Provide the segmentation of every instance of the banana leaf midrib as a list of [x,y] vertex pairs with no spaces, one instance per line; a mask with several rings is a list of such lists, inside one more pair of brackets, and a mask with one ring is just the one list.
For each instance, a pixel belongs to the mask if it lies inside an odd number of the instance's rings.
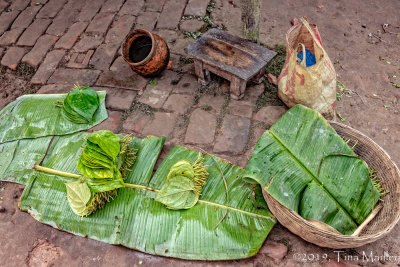
[[[270,220],[275,221],[275,219],[271,217],[260,214],[255,213],[243,210],[226,205],[214,202],[199,199],[198,202],[203,204],[217,207],[234,211],[252,216]],[[133,186],[131,188],[157,193],[161,190],[159,189],[157,189],[146,186],[133,184],[128,184]]]
[[[290,150],[272,131],[268,130],[267,131],[276,142],[288,153],[290,157],[296,161],[301,168],[305,170],[305,172],[309,174],[313,181],[317,183],[317,184],[328,196],[328,197],[332,199],[336,204],[351,220],[355,225],[359,225],[356,223],[354,219],[342,205],[335,199],[331,193],[314,175]],[[300,206],[300,201],[299,204]]]
[[[203,204],[221,208],[234,211],[252,216],[271,220],[275,222],[275,219],[271,218],[271,217],[243,210],[226,205],[200,199],[199,198],[198,202]],[[49,174],[58,175],[71,178],[78,179],[82,177],[82,175],[65,172],[52,169],[40,166],[35,166],[35,168],[39,171],[44,171]],[[148,186],[144,185],[140,185],[131,183],[125,183],[126,188],[131,188],[141,190],[157,193],[160,192],[160,189],[152,188]]]

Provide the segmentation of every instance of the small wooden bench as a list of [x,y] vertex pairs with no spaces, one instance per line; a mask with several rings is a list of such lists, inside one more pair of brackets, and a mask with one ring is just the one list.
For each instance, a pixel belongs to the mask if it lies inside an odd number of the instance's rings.
[[185,51],[194,58],[195,72],[199,82],[205,86],[210,80],[210,72],[222,77],[230,82],[230,90],[231,98],[237,100],[241,99],[244,95],[247,82],[250,80],[260,83],[265,73],[265,67],[270,60],[277,54],[275,52],[244,39],[231,35],[224,31],[213,28],[206,32],[202,37],[185,48]]

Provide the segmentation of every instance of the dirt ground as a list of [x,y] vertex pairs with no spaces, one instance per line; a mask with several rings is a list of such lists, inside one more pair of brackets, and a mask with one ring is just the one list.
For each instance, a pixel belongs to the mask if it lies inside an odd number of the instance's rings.
[[[400,18],[400,0],[378,1],[342,0],[338,1],[306,0],[297,1],[283,0],[263,1],[261,32],[261,42],[268,47],[285,44],[285,33],[290,27],[290,20],[295,17],[307,16],[310,22],[317,24],[326,50],[334,65],[340,82],[345,86],[341,100],[337,104],[337,110],[346,124],[364,133],[385,149],[396,164],[400,166]],[[62,232],[36,221],[28,214],[18,209],[18,201],[23,189],[21,185],[0,182],[0,206],[6,210],[0,213],[0,266],[140,266],[174,266],[178,265],[189,266],[235,266],[317,266],[333,264],[340,253],[341,266],[346,266],[344,262],[365,266],[400,266],[400,261],[364,261],[360,255],[367,254],[397,256],[400,260],[400,225],[396,226],[391,233],[381,240],[359,248],[338,251],[316,246],[304,241],[277,223],[265,242],[280,242],[288,246],[288,254],[280,261],[274,260],[261,252],[252,258],[238,261],[205,262],[189,261],[153,256],[119,246],[114,246]],[[37,88],[31,86],[25,77],[31,74],[26,70],[20,74],[2,69],[0,76],[0,109],[23,93],[35,92]],[[240,36],[240,1],[217,0],[212,16],[216,24],[223,24],[230,33]],[[389,24],[389,34],[383,31],[382,24]],[[354,260],[356,254],[361,260]],[[298,255],[306,255],[298,260]],[[321,257],[333,260],[329,262]],[[350,89],[352,93],[346,94]]]

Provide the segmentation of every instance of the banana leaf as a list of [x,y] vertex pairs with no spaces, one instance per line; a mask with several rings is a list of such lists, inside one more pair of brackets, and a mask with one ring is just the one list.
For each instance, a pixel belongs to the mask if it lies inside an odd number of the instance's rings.
[[[64,153],[71,154],[71,151],[75,151],[77,156],[79,156],[81,152],[80,146],[89,134],[82,132],[72,134],[63,136],[49,136],[32,139],[23,139],[0,144],[0,158],[2,159],[0,162],[0,181],[5,181],[26,184],[30,177],[35,172],[33,169],[34,165],[39,163],[45,159],[46,153],[53,154],[52,160],[62,162]],[[60,154],[54,154],[54,149]],[[59,166],[61,169],[65,166]]]
[[353,151],[318,112],[300,105],[297,105],[284,114],[273,126],[262,135],[257,144],[248,163],[244,177],[247,181],[259,183],[268,193],[286,207],[299,213],[303,218],[319,220],[331,226],[344,234],[352,234],[371,212],[380,198],[380,194],[369,177],[369,169],[366,163],[358,158]]
[[[37,172],[31,176],[30,181],[21,197],[20,208],[30,213],[33,217],[41,222],[74,234],[113,244],[118,244],[152,254],[188,259],[209,260],[235,259],[250,257],[258,251],[270,231],[276,222],[268,210],[254,207],[253,191],[254,186],[243,181],[242,176],[244,170],[237,166],[232,165],[214,156],[205,156],[205,164],[209,166],[209,179],[203,189],[199,202],[190,210],[170,210],[155,200],[157,193],[162,186],[172,165],[183,159],[195,161],[198,156],[197,152],[179,146],[172,149],[152,177],[153,169],[165,139],[150,137],[143,140],[134,139],[138,153],[134,167],[127,177],[125,182],[143,186],[142,189],[122,188],[118,189],[118,195],[102,209],[87,217],[82,218],[72,213],[66,198],[66,188],[64,183],[73,181],[73,179]],[[57,148],[47,156],[43,164],[46,167],[77,173],[76,166],[70,163],[78,160],[80,154],[66,147],[63,158],[56,156],[62,152]],[[229,202],[227,203],[224,183],[221,173],[225,176],[229,192]]]
[[47,149],[53,137],[53,136],[44,137],[35,139],[23,139],[0,144],[0,181],[6,181],[25,184],[34,171],[33,168],[35,163],[40,163],[44,157]]
[[100,106],[95,113],[92,123],[84,124],[76,124],[68,120],[62,113],[62,109],[54,104],[58,101],[63,101],[65,94],[45,94],[25,95],[18,98],[0,111],[0,144],[11,141],[29,138],[35,138],[54,135],[64,135],[88,129],[100,123],[108,117],[107,111],[105,107],[105,103],[106,91],[98,92],[100,102]]

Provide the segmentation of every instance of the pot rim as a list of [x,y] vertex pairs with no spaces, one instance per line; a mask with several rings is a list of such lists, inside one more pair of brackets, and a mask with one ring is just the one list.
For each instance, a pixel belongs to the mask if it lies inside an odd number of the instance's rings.
[[[154,51],[155,40],[152,33],[146,30],[142,29],[135,29],[127,35],[123,44],[122,45],[123,58],[130,64],[134,66],[137,66],[142,65],[151,59],[152,55],[153,55]],[[129,53],[127,49],[128,41],[129,39],[137,33],[143,33],[147,36],[151,38],[151,40],[152,46],[150,51],[146,57],[141,61],[136,63],[132,61],[129,57]],[[129,44],[129,48],[132,43],[131,41]],[[134,38],[132,41],[135,40]]]

